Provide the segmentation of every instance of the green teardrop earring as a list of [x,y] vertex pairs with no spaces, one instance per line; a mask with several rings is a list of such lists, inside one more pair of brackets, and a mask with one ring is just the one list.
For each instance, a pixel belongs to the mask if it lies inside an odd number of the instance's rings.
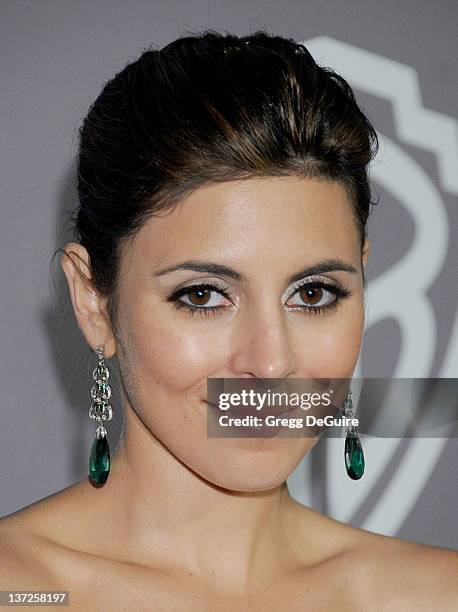
[[[363,449],[358,435],[356,426],[350,424],[346,426],[346,435],[344,451],[345,463],[346,470],[349,477],[354,480],[358,480],[363,476],[365,467],[365,462]],[[356,413],[356,409],[353,405],[350,389],[344,404],[345,417],[349,419],[353,419]]]
[[111,420],[113,415],[113,410],[108,401],[111,396],[111,388],[108,382],[110,374],[104,358],[104,349],[103,345],[100,345],[95,348],[99,359],[99,363],[93,371],[93,377],[95,383],[90,392],[93,402],[89,410],[89,418],[96,420],[99,424],[91,450],[89,460],[89,480],[96,487],[100,487],[104,485],[108,478],[110,470],[110,454],[106,430],[102,422]]

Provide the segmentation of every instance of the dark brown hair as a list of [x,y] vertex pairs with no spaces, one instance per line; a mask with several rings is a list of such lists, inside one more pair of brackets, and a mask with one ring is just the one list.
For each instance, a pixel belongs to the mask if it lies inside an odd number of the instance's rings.
[[293,40],[259,31],[243,37],[208,30],[200,34],[179,38],[160,50],[149,49],[108,81],[91,107],[81,126],[77,161],[79,206],[73,217],[75,238],[89,251],[93,287],[108,298],[109,314],[115,330],[117,282],[121,249],[148,218],[174,205],[197,188],[211,183],[263,176],[287,176],[320,177],[341,182],[349,194],[362,245],[366,236],[366,227],[371,201],[368,166],[379,147],[375,130],[358,106],[348,83],[331,69],[318,66],[306,48]]

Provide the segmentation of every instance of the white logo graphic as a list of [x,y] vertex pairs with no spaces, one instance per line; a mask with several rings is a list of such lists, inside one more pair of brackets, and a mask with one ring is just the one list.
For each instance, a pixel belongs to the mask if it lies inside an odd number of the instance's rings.
[[[371,168],[371,177],[392,195],[407,211],[414,223],[415,236],[410,249],[395,265],[368,284],[368,306],[366,329],[389,316],[398,322],[402,337],[400,355],[393,376],[397,378],[427,378],[430,374],[436,347],[437,329],[435,315],[427,294],[443,267],[449,244],[446,209],[439,191],[423,168],[397,144],[378,133],[381,145],[379,153]],[[454,118],[423,108],[417,74],[413,68],[328,37],[318,37],[304,42],[318,64],[332,68],[346,79],[352,87],[390,101],[398,140],[435,153],[438,167],[440,188],[458,195],[458,125]],[[410,439],[407,450],[400,454],[399,462],[375,507],[370,510],[361,526],[366,529],[388,535],[395,535],[414,506],[439,458],[448,438]],[[363,438],[367,469],[362,480],[353,483],[346,475],[343,458],[343,440],[329,439],[326,463],[328,514],[341,521],[350,521],[372,492],[402,440],[387,438]],[[289,479],[292,494],[303,503],[310,505],[310,460],[306,457]],[[458,378],[458,309],[439,377]],[[353,376],[362,376],[359,361]],[[358,394],[352,387],[354,400],[358,401]],[[389,409],[389,396],[386,401]]]

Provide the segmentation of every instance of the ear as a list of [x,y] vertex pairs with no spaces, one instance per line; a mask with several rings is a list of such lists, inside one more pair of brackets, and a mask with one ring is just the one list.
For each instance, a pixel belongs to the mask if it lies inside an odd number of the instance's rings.
[[61,266],[66,277],[74,310],[78,325],[93,351],[99,345],[104,345],[106,358],[112,357],[116,351],[116,343],[111,328],[106,308],[107,298],[102,296],[97,292],[92,283],[89,255],[84,246],[74,242],[69,242],[63,247],[64,253],[61,260]]
[[362,262],[364,267],[365,267],[369,256],[371,251],[371,242],[370,240],[366,238],[363,249],[362,256]]

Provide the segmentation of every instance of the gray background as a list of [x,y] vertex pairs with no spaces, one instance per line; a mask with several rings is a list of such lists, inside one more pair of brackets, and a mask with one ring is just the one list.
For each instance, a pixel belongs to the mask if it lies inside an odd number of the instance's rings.
[[[370,311],[358,371],[362,376],[458,377],[457,255],[458,243],[457,184],[443,168],[456,162],[457,38],[457,4],[451,1],[349,2],[263,1],[117,1],[14,0],[0,2],[0,155],[0,379],[1,389],[0,468],[0,516],[4,516],[69,485],[87,474],[87,460],[95,429],[88,418],[90,373],[95,361],[77,327],[57,256],[50,267],[53,252],[69,239],[69,216],[76,203],[74,186],[76,129],[105,82],[152,43],[157,49],[190,30],[199,31],[209,27],[242,35],[261,28],[305,42],[325,36],[318,61],[335,68],[329,42],[350,44],[357,55],[351,69],[361,67],[362,82],[354,81],[355,93],[380,134],[391,146],[383,147],[372,178],[380,201],[368,225],[374,248],[368,265]],[[457,549],[457,439],[367,441],[367,467],[364,479],[354,484],[344,473],[341,440],[323,440],[290,477],[290,490],[298,499],[337,518],[385,534]],[[363,66],[369,51],[371,62],[385,57],[390,66],[410,66],[421,107],[433,113],[410,112],[406,72],[392,77],[374,64],[370,71],[387,95],[365,87]],[[123,424],[118,390],[112,402],[116,415],[110,426],[111,440],[119,436]],[[425,144],[405,136],[405,117],[416,134],[425,134],[426,117],[432,121]],[[415,288],[442,245],[443,253],[425,287]],[[404,173],[394,154],[394,144],[415,171]],[[399,285],[395,275],[410,254],[412,264]],[[427,225],[432,234],[432,241],[415,242]],[[399,96],[398,107],[407,106],[407,113],[396,116],[393,91]],[[400,195],[393,185],[399,185],[413,197]],[[432,190],[418,189],[425,180]]]

